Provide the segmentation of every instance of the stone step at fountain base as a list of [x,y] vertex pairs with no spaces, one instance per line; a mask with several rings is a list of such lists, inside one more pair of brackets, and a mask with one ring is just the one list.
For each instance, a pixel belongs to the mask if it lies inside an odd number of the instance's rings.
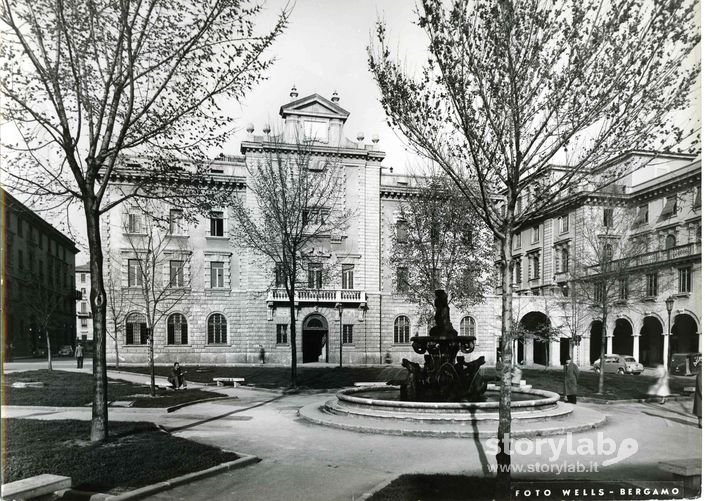
[[[369,406],[365,407],[353,405],[337,399],[331,399],[324,404],[322,412],[333,414],[364,418],[402,420],[431,423],[459,423],[477,421],[492,421],[496,424],[499,419],[498,412],[434,412],[413,413],[401,410],[392,410]],[[541,421],[567,415],[573,411],[574,405],[558,402],[548,406],[540,408],[518,408],[512,409],[512,420]]]
[[[299,411],[299,416],[310,423],[363,433],[371,433],[402,436],[411,436],[443,438],[483,437],[494,437],[497,433],[497,420],[477,420],[457,419],[459,415],[453,415],[454,420],[429,422],[428,420],[408,419],[408,413],[401,416],[379,414],[375,416],[336,412],[325,404],[315,403],[302,407]],[[512,434],[515,438],[557,435],[588,430],[600,426],[606,422],[606,417],[598,411],[586,407],[571,406],[568,411],[547,419],[512,419]],[[571,404],[560,403],[556,408],[562,411]]]

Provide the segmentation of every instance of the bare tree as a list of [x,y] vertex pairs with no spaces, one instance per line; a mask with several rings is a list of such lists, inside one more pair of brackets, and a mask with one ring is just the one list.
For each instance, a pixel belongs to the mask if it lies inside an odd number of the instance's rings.
[[400,204],[397,220],[390,222],[393,237],[388,261],[390,269],[399,271],[394,276],[395,289],[402,292],[409,300],[420,308],[425,317],[433,316],[435,290],[441,288],[448,292],[448,302],[464,311],[484,296],[491,269],[492,247],[491,235],[484,227],[484,223],[471,213],[464,196],[448,178],[437,173],[424,177],[414,177],[416,191],[411,199]]
[[441,167],[461,189],[474,213],[483,220],[498,242],[502,292],[502,367],[500,403],[497,499],[510,498],[510,456],[504,451],[504,437],[510,437],[512,297],[512,236],[528,219],[541,216],[559,198],[588,177],[598,185],[612,178],[624,164],[617,163],[599,172],[597,168],[616,155],[633,148],[676,148],[698,136],[674,121],[674,111],[687,109],[700,64],[685,68],[700,39],[695,0],[603,2],[599,0],[568,0],[560,4],[546,0],[455,0],[449,3],[438,0],[420,0],[417,22],[429,38],[427,64],[414,74],[391,51],[384,22],[378,22],[375,41],[369,52],[369,64],[379,86],[386,114],[415,150]]
[[648,293],[646,281],[637,278],[633,270],[641,258],[648,251],[648,244],[643,236],[633,237],[632,228],[640,223],[634,209],[625,207],[587,207],[583,223],[579,228],[582,245],[576,249],[575,260],[571,267],[570,280],[577,306],[582,308],[592,316],[599,315],[602,323],[599,381],[597,393],[602,395],[604,388],[604,359],[607,341],[607,317],[616,309],[626,310],[636,303],[640,304]]
[[120,271],[121,261],[121,257],[114,252],[109,255],[108,262],[109,267],[106,282],[106,289],[107,307],[113,327],[112,330],[108,328],[106,323],[106,334],[113,340],[116,359],[115,362],[117,368],[119,368],[120,357],[119,350],[119,344],[123,327],[125,322],[128,311],[128,306],[126,298],[122,288]]
[[[127,304],[132,309],[136,308],[144,312],[146,319],[149,366],[150,372],[150,394],[155,397],[154,346],[155,329],[179,304],[184,308],[183,300],[190,295],[191,251],[182,246],[182,239],[173,236],[168,224],[160,214],[160,207],[154,203],[148,203],[134,208],[123,220],[123,233],[130,250],[127,256],[123,256],[128,278],[127,288],[121,291]],[[167,336],[171,341],[180,344],[187,344],[182,335],[188,336],[186,324],[180,322],[177,326],[167,325]]]
[[[232,128],[232,118],[220,108],[225,99],[239,100],[259,82],[273,61],[263,56],[286,25],[287,12],[282,13],[270,32],[256,35],[254,24],[263,6],[244,0],[208,0],[197,2],[174,0],[150,0],[143,2],[116,2],[105,0],[3,0],[0,15],[2,30],[0,90],[3,95],[3,115],[13,130],[3,135],[6,157],[3,162],[7,184],[38,201],[49,201],[54,205],[78,203],[85,215],[91,268],[91,302],[95,341],[94,368],[95,390],[91,431],[91,440],[104,440],[108,433],[107,378],[105,359],[106,306],[100,217],[127,199],[138,197],[171,197],[182,204],[199,203],[228,194],[223,190],[204,198],[206,166],[203,162],[209,148],[219,147]],[[134,189],[108,200],[108,193],[122,167],[119,160],[126,151],[151,160],[129,173]],[[187,167],[176,161],[184,157],[196,161]]]
[[25,285],[27,291],[31,294],[32,300],[28,303],[37,329],[44,337],[46,343],[48,370],[53,370],[52,361],[52,356],[51,331],[58,328],[57,319],[63,306],[66,305],[67,300],[73,300],[73,297],[61,292],[58,292],[49,287],[44,286],[41,282],[28,280]]
[[[247,197],[240,197],[234,203],[234,233],[237,244],[250,249],[267,259],[275,268],[276,286],[284,288],[289,302],[291,339],[291,386],[296,387],[297,369],[296,318],[295,305],[297,289],[302,286],[301,273],[311,261],[308,250],[340,233],[346,226],[352,213],[342,205],[343,185],[343,166],[329,156],[318,156],[315,152],[311,141],[297,140],[296,144],[284,144],[275,139],[259,162],[248,166],[247,186],[248,194],[252,194],[253,206],[247,206]],[[320,275],[314,279],[314,287],[319,288],[325,263],[321,263]]]

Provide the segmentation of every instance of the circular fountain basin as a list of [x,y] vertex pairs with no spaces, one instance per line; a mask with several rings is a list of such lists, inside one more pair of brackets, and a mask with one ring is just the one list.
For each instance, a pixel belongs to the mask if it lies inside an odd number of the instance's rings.
[[[335,399],[302,407],[299,412],[300,416],[312,423],[359,432],[398,435],[445,437],[487,437],[496,435],[499,418],[499,389],[494,385],[488,385],[485,400],[480,402],[427,402],[399,400],[399,387],[381,385],[345,389],[338,392]],[[590,429],[605,423],[605,416],[594,410],[560,402],[560,396],[553,392],[531,388],[512,388],[511,406],[512,422],[512,436],[543,436]]]

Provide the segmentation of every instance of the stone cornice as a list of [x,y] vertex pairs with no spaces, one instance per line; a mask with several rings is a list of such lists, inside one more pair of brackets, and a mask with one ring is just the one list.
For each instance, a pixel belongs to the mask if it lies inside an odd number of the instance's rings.
[[[376,150],[326,146],[313,144],[310,148],[310,153],[316,155],[338,158],[350,158],[374,161],[382,161],[386,155],[385,152]],[[274,152],[278,150],[291,153],[295,153],[298,148],[296,144],[287,144],[272,142],[258,142],[246,141],[241,143],[241,153],[245,155],[249,152],[263,153]]]

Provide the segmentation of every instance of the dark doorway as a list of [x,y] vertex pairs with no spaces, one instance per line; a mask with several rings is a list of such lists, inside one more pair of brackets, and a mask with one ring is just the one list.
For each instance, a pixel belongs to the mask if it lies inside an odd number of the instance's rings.
[[593,321],[591,325],[590,336],[590,362],[591,364],[600,358],[601,354],[602,344],[602,321]]
[[659,320],[654,317],[645,317],[642,329],[640,333],[639,348],[639,360],[643,365],[653,367],[663,363],[663,329]]
[[699,352],[698,347],[699,341],[697,333],[697,325],[695,321],[690,315],[684,314],[679,314],[675,316],[672,330],[671,345],[671,353],[682,353]]
[[617,319],[613,333],[612,350],[614,354],[630,355],[634,355],[633,350],[633,346],[632,327],[629,321],[625,319]]
[[561,365],[565,364],[566,359],[571,356],[570,351],[570,338],[562,337],[560,340],[560,361]]
[[[550,321],[544,313],[535,311],[523,316],[520,322],[523,328],[532,333],[533,341],[533,364],[547,365],[549,358],[550,340],[546,338],[545,334],[550,326]],[[540,336],[539,333],[545,333]]]
[[302,355],[303,363],[319,362],[323,349],[327,342],[328,327],[327,322],[324,317],[318,314],[314,314],[309,316],[304,320],[302,332]]
[[516,360],[517,364],[524,364],[525,360],[524,349],[524,342],[521,338],[517,340],[517,345]]

